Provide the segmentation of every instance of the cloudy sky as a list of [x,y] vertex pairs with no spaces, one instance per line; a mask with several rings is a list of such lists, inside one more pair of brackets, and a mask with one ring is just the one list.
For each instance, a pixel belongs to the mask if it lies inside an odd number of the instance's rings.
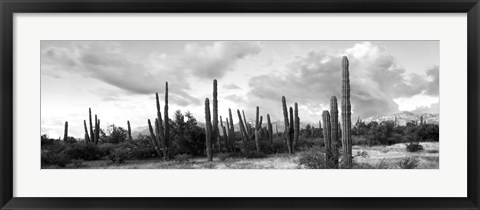
[[[127,119],[132,123],[132,129],[147,125],[147,118],[154,119],[156,115],[155,92],[159,92],[163,104],[164,82],[169,81],[170,117],[175,110],[190,111],[200,121],[204,122],[204,99],[212,96],[212,80],[218,79],[219,115],[228,116],[228,109],[244,109],[249,120],[255,117],[255,107],[259,106],[262,115],[270,114],[273,121],[282,120],[281,97],[286,96],[289,106],[298,101],[300,119],[305,122],[319,122],[323,109],[328,109],[329,98],[334,95],[340,98],[341,80],[340,58],[344,55],[348,56],[350,63],[351,95],[353,120],[358,116],[365,118],[375,115],[384,115],[405,111],[439,113],[439,41],[434,41],[41,41],[41,132],[55,138],[63,135],[63,123],[69,121],[69,135],[83,138],[83,120],[88,120],[88,107],[101,119],[103,128],[110,124],[126,127]],[[234,115],[234,122],[239,121]]]

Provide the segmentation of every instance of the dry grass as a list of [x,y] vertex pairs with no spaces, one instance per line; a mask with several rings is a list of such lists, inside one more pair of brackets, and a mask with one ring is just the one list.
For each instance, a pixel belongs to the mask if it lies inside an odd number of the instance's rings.
[[[282,154],[278,154],[270,155],[265,158],[256,159],[236,158],[228,158],[222,161],[218,158],[214,158],[214,162],[208,162],[204,157],[195,158],[181,162],[173,160],[169,161],[163,161],[155,159],[147,160],[128,160],[122,164],[112,164],[110,160],[104,160],[83,162],[81,168],[92,169],[94,168],[99,169],[298,169],[303,167],[298,165],[298,160],[302,153],[301,151],[294,155]],[[369,157],[356,157],[355,160],[358,164],[367,164],[376,168],[399,169],[397,162],[406,157],[414,157],[420,159],[419,169],[439,169],[439,142],[426,142],[421,144],[425,149],[418,152],[410,153],[406,151],[406,147],[404,143],[387,146],[353,146],[353,154],[357,154],[357,152],[366,152]],[[66,168],[75,168],[69,164]]]

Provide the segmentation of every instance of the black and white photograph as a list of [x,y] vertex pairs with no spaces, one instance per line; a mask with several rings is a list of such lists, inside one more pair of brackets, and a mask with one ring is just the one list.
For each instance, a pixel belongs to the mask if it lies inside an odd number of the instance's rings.
[[439,137],[440,108],[439,85],[440,57],[440,40],[261,40],[257,41],[233,40],[204,41],[190,40],[105,40],[92,41],[72,40],[41,40],[40,45],[40,61],[41,169],[291,169],[439,169],[440,142]]

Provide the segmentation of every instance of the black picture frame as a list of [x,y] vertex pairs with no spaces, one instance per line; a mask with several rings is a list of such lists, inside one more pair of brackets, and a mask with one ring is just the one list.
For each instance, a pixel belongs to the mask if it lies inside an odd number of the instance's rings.
[[[479,143],[479,84],[480,80],[479,73],[479,19],[480,7],[479,0],[334,0],[193,0],[58,0],[0,0],[1,16],[1,55],[0,59],[1,67],[1,104],[0,153],[1,157],[0,174],[0,209],[162,209],[348,209],[479,209]],[[17,198],[12,196],[13,190],[13,157],[12,153],[13,133],[13,111],[15,107],[13,102],[13,13],[157,13],[169,13],[322,13],[467,13],[468,41],[468,155],[468,178],[467,198],[360,198],[217,198],[40,198]]]

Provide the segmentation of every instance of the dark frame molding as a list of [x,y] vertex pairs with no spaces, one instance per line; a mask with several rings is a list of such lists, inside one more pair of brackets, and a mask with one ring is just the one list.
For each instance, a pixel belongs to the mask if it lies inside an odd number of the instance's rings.
[[[480,9],[479,0],[291,0],[128,0],[0,0],[1,20],[0,32],[1,61],[0,88],[1,107],[0,118],[0,205],[1,209],[160,209],[299,209],[454,209],[479,209],[479,156],[480,148],[478,143],[480,130],[479,119],[480,115],[479,108],[480,83],[479,64],[480,57],[479,48],[479,18]],[[152,13],[156,12],[171,13],[317,13],[325,12],[336,13],[467,13],[468,52],[468,122],[467,177],[468,185],[466,198],[277,198],[17,198],[13,197],[13,124],[13,13],[119,13]]]

